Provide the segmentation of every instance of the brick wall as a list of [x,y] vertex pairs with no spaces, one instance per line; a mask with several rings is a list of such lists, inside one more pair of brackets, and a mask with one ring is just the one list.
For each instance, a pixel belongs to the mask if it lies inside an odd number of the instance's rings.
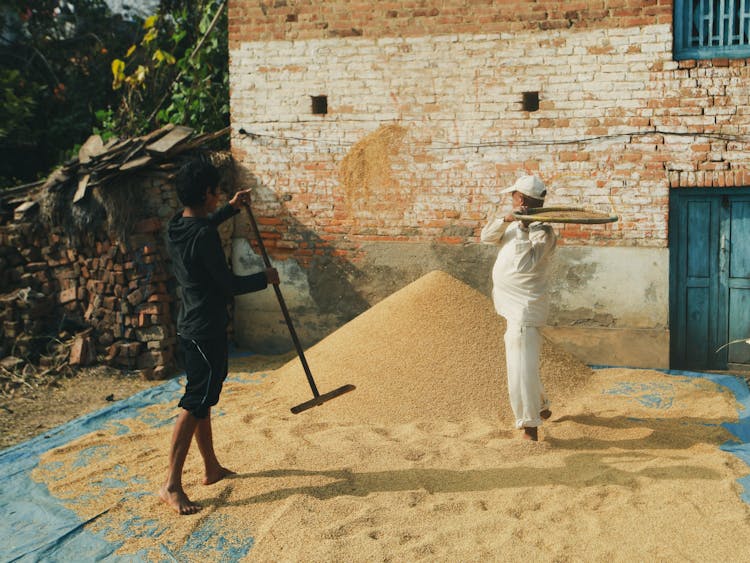
[[[743,145],[726,137],[743,132],[750,121],[750,103],[745,86],[750,71],[745,61],[672,62],[670,25],[640,27],[558,30],[492,34],[242,42],[231,53],[233,153],[245,169],[245,181],[266,190],[268,240],[280,256],[290,253],[301,259],[313,252],[298,226],[319,233],[322,243],[357,260],[357,243],[370,240],[433,241],[456,244],[475,241],[487,212],[495,206],[497,188],[509,185],[521,172],[536,172],[551,185],[550,205],[583,205],[618,214],[622,219],[612,226],[565,227],[563,243],[663,247],[667,244],[668,191],[673,186],[749,185],[748,158]],[[327,95],[329,114],[311,115],[310,96]],[[539,92],[539,111],[522,110],[523,92]],[[241,127],[260,136],[253,138],[236,133]],[[278,223],[282,211],[294,218]]]
[[538,31],[603,28],[625,28],[671,22],[672,0],[619,0],[573,1],[543,0],[519,2],[503,0],[397,0],[372,2],[344,0],[326,1],[292,0],[264,0],[260,1],[234,1],[229,3],[229,26],[231,46],[236,48],[241,42],[287,40],[298,40],[362,37],[368,38],[443,35],[457,33],[518,33],[531,30]]
[[[474,245],[489,212],[503,204],[496,193],[524,172],[539,174],[551,187],[547,205],[580,205],[619,215],[620,221],[610,225],[568,226],[560,229],[562,247],[655,251],[664,267],[657,322],[632,304],[649,302],[643,295],[628,295],[612,307],[623,313],[611,321],[667,334],[667,258],[669,192],[680,187],[748,186],[750,158],[740,138],[750,123],[749,68],[746,60],[672,61],[672,1],[509,2],[286,2],[231,2],[230,7],[230,68],[233,153],[240,166],[240,183],[257,188],[255,205],[272,257],[302,265],[311,281],[322,265],[332,263],[354,292],[374,303],[394,288],[394,276],[406,283],[418,274],[406,265],[390,269],[397,252],[407,252],[420,265],[445,268],[483,290],[489,261]],[[312,96],[327,96],[328,113],[320,116],[312,111]],[[539,110],[525,111],[522,99],[527,92],[538,92]],[[614,294],[606,287],[584,289],[594,302],[606,292],[606,304]],[[654,253],[643,252],[644,267],[650,267]],[[482,262],[462,262],[468,254]]]

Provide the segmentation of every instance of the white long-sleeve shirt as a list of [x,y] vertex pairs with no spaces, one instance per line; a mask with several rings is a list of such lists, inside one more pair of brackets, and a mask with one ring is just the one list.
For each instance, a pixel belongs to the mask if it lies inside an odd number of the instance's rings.
[[495,245],[499,247],[498,255],[492,271],[493,289],[493,300],[497,313],[509,320],[531,326],[542,326],[546,323],[549,307],[547,289],[551,257],[556,246],[556,235],[550,226],[540,222],[532,223],[525,230],[520,222],[507,223],[502,217],[491,216],[481,233],[481,242]]

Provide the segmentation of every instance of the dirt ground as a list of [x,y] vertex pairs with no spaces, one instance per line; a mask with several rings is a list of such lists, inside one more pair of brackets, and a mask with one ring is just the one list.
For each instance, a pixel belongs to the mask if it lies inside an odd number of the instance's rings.
[[126,398],[144,389],[163,383],[163,381],[149,381],[122,371],[106,367],[81,369],[75,376],[56,380],[50,385],[17,389],[13,396],[0,398],[0,450],[25,441],[78,417],[97,410]]
[[[52,385],[17,389],[13,397],[0,397],[0,449],[4,449],[25,441],[76,418],[95,411],[127,398],[140,391],[165,383],[165,381],[149,381],[131,373],[104,366],[80,369],[75,376],[54,381]],[[252,356],[247,362],[255,369],[275,369],[292,359],[294,353],[275,356]]]

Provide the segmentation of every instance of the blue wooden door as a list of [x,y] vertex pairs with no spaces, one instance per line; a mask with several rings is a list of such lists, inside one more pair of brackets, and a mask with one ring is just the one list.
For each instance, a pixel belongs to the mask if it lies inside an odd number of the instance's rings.
[[[728,331],[727,342],[750,338],[750,196],[735,198],[729,198],[724,229],[728,234],[722,241],[720,247],[727,279],[726,290]],[[722,353],[730,368],[750,365],[750,344],[741,343],[727,347]]]
[[670,199],[670,307],[671,363],[674,368],[707,370],[750,369],[750,345],[743,343],[728,346],[717,352],[718,348],[733,340],[750,338],[750,189],[719,190],[686,189],[672,191]]

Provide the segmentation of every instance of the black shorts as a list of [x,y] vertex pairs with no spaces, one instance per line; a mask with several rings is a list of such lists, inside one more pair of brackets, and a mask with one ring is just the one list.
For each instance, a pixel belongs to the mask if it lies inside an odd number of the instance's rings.
[[179,403],[181,407],[200,419],[206,418],[211,407],[217,404],[228,369],[228,345],[226,336],[208,340],[199,340],[189,339],[179,336],[187,380],[185,391]]

